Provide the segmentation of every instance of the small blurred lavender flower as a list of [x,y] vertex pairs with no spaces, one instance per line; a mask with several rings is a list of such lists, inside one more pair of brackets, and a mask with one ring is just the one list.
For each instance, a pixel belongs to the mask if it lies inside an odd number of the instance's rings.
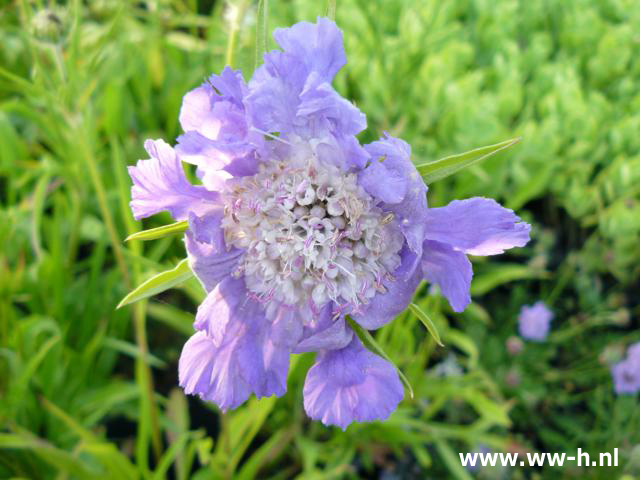
[[[309,417],[344,429],[352,422],[387,418],[403,398],[403,388],[394,365],[367,350],[345,321],[347,315],[366,329],[378,329],[405,309],[423,278],[437,285],[457,312],[469,305],[472,267],[467,255],[492,255],[528,243],[530,226],[489,198],[470,198],[438,208],[427,208],[427,189],[412,162],[410,145],[387,134],[379,140],[362,147],[355,135],[366,128],[366,117],[330,85],[335,75],[346,63],[341,32],[331,20],[319,18],[316,23],[301,22],[289,28],[276,30],[274,36],[282,50],[269,52],[249,83],[229,66],[184,97],[179,119],[184,132],[175,149],[160,139],[144,143],[150,158],[129,169],[133,182],[131,207],[137,220],[167,210],[178,221],[189,220],[185,241],[191,268],[209,294],[196,313],[195,334],[185,343],[179,363],[179,382],[187,394],[196,394],[226,410],[241,405],[252,393],[258,397],[285,394],[290,353],[318,352],[315,365],[309,370],[304,387],[304,405]],[[194,164],[202,186],[191,185],[184,174],[182,162]]]
[[621,394],[634,394],[640,390],[640,342],[638,342],[627,349],[627,355],[625,359],[613,365],[612,370],[612,374],[616,393]]
[[554,315],[552,311],[548,308],[544,302],[539,301],[531,306],[523,306],[518,317],[520,335],[524,338],[533,341],[544,341],[549,333],[550,325]]

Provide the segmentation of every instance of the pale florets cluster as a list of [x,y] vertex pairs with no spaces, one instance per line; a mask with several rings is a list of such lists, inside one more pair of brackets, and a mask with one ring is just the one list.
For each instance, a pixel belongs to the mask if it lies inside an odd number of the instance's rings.
[[390,225],[394,215],[383,211],[358,183],[356,174],[342,172],[336,166],[320,164],[311,152],[308,157],[261,165],[258,174],[229,181],[223,196],[225,214],[222,223],[227,244],[247,251],[234,275],[243,275],[248,289],[261,302],[279,301],[291,305],[307,306],[316,312],[329,301],[334,302],[333,314],[337,315],[357,311],[361,304],[367,304],[375,295],[387,291],[382,280],[393,280],[393,273],[402,261],[399,254],[403,244],[402,234]]

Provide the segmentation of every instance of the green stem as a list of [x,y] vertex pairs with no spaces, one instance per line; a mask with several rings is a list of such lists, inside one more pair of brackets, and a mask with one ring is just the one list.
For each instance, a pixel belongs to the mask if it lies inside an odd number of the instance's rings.
[[[140,389],[141,418],[138,427],[138,434],[139,438],[137,455],[138,461],[144,468],[148,468],[148,446],[147,435],[150,435],[154,455],[157,460],[161,459],[162,451],[161,435],[158,418],[158,409],[155,400],[155,392],[151,370],[147,360],[149,351],[146,330],[146,301],[142,301],[133,306],[134,332],[136,343],[140,354],[136,359],[135,371],[136,382]],[[126,163],[119,142],[114,138],[110,138],[110,145],[114,166],[114,173],[119,190],[120,208],[126,226],[127,234],[130,236],[138,231],[138,225],[133,218],[127,200],[129,193],[129,187],[126,173]],[[142,243],[138,240],[132,240],[129,244],[130,251],[137,257],[142,256]],[[141,281],[141,270],[139,262],[135,262],[132,267],[134,281],[137,286]]]
[[235,4],[230,4],[229,8],[236,8],[236,13],[234,17],[230,19],[230,28],[227,45],[225,59],[225,64],[228,66],[233,67],[234,57],[236,46],[238,33],[248,7],[248,0],[243,0]]
[[128,289],[131,289],[131,282],[122,251],[120,243],[120,238],[117,232],[107,201],[106,192],[101,180],[93,153],[85,140],[86,136],[82,133],[79,145],[81,149],[81,155],[87,166],[92,183],[97,196],[100,211],[107,230],[119,270],[120,270]]
[[327,17],[334,21],[336,20],[337,0],[328,0],[327,5]]

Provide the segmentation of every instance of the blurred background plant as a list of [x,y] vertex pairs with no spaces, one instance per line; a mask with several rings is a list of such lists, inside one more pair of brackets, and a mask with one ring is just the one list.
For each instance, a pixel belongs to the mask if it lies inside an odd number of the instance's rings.
[[[337,88],[367,113],[370,128],[360,140],[369,142],[386,129],[412,143],[416,163],[522,135],[521,144],[430,187],[429,202],[436,207],[456,198],[486,194],[515,209],[534,226],[533,242],[512,254],[475,261],[474,302],[462,315],[454,315],[438,293],[422,288],[415,301],[431,314],[446,347],[438,347],[414,315],[404,314],[375,337],[409,378],[415,392],[387,422],[352,426],[345,432],[308,421],[302,409],[301,386],[312,357],[296,356],[285,397],[256,400],[226,415],[197,399],[185,397],[177,387],[177,360],[203,292],[194,280],[151,300],[115,311],[116,303],[135,285],[185,256],[179,236],[146,243],[122,241],[128,234],[170,222],[169,217],[133,222],[128,206],[130,184],[125,167],[143,156],[144,138],[174,139],[179,133],[178,116],[182,95],[222,68],[230,53],[249,79],[255,60],[257,1],[174,0],[72,2],[8,1],[0,9],[0,477],[43,478],[403,478],[596,478],[640,475],[640,416],[637,395],[615,395],[609,370],[630,343],[639,340],[640,288],[640,9],[635,0],[512,0],[338,1],[337,20],[344,32],[349,64],[338,77]],[[573,452],[579,447],[592,454],[620,448],[619,468],[463,469],[457,453],[475,450]],[[520,307],[543,299],[555,314],[548,340],[536,344],[515,338]],[[271,0],[268,11],[270,29],[324,14],[324,2]]]

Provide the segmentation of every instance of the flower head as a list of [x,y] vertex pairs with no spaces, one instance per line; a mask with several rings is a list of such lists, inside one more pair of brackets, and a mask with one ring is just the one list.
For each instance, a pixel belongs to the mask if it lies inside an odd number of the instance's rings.
[[[179,365],[180,384],[188,394],[196,394],[224,409],[237,407],[249,397],[284,394],[290,353],[318,351],[316,362],[307,375],[304,391],[306,413],[326,424],[346,427],[352,422],[387,418],[404,396],[396,367],[366,349],[345,321],[347,314],[367,330],[381,327],[405,309],[423,278],[437,285],[456,311],[462,311],[470,301],[471,264],[466,255],[491,255],[528,242],[530,228],[511,211],[484,197],[458,201],[441,208],[427,208],[427,189],[412,162],[408,143],[388,135],[363,147],[355,136],[367,126],[364,114],[335,91],[330,82],[346,62],[341,32],[332,21],[320,17],[315,24],[302,22],[273,34],[283,51],[269,52],[247,85],[240,72],[228,68],[185,96],[179,118],[184,132],[174,149],[159,139],[145,144],[150,157],[129,170],[134,182],[131,205],[137,219],[165,210],[190,224],[185,237],[190,266],[209,294],[196,313],[195,333],[184,346]],[[202,185],[193,187],[186,179],[181,162],[193,164]]]
[[519,329],[520,335],[524,338],[533,341],[544,341],[549,333],[550,325],[554,315],[552,311],[548,308],[544,302],[539,301],[530,306],[523,306],[518,317]]
[[638,342],[628,348],[627,355],[625,359],[613,365],[612,370],[612,374],[614,382],[614,388],[617,394],[634,394],[640,390],[640,342]]

